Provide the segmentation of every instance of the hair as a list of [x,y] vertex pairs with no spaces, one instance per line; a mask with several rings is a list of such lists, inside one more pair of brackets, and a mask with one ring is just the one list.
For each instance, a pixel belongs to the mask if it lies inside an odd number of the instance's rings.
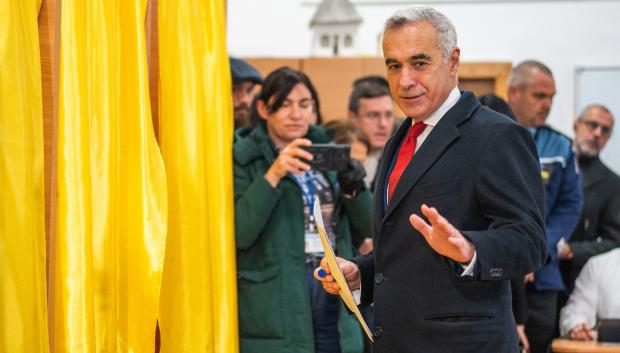
[[596,104],[591,104],[587,106],[582,110],[577,119],[578,120],[580,120],[593,109],[599,109],[612,116],[612,120],[613,119],[613,115],[609,109],[605,106],[601,104],[595,103]]
[[369,139],[367,135],[355,124],[348,120],[338,119],[334,119],[324,124],[323,127],[332,131],[333,131],[333,142],[339,144],[350,144],[357,141],[365,145],[368,151],[371,152],[371,144]]
[[316,125],[321,125],[323,121],[323,119],[320,108],[320,101],[318,95],[318,93],[313,85],[309,79],[308,80],[307,87],[309,90],[311,94],[311,96],[314,102],[314,108],[316,116]]
[[353,84],[353,88],[363,83],[370,82],[374,84],[380,85],[383,86],[389,90],[389,83],[385,77],[378,75],[367,75],[369,76],[364,76],[359,78],[355,80]]
[[532,83],[533,79],[532,71],[536,69],[552,77],[553,77],[552,71],[544,64],[538,61],[534,60],[527,60],[520,63],[512,69],[511,73],[508,80],[508,87],[514,87],[521,88],[526,87]]
[[360,104],[360,100],[363,99],[376,98],[386,96],[391,97],[391,95],[388,87],[370,80],[367,80],[354,85],[353,90],[349,99],[348,110],[357,114]]
[[503,114],[507,116],[513,120],[515,120],[515,117],[511,109],[505,100],[498,96],[492,93],[489,93],[484,95],[477,97],[481,104],[496,112]]
[[412,6],[398,11],[385,21],[384,33],[392,30],[399,29],[407,25],[423,22],[428,22],[434,27],[437,33],[437,43],[443,54],[444,61],[448,61],[452,52],[457,46],[457,36],[455,28],[449,18],[442,13],[430,7]]
[[311,94],[317,111],[317,121],[321,118],[319,110],[318,95],[308,76],[302,72],[288,67],[281,67],[270,73],[264,80],[261,90],[256,99],[262,101],[265,105],[268,113],[272,114],[279,110],[296,84],[302,84],[307,87]]

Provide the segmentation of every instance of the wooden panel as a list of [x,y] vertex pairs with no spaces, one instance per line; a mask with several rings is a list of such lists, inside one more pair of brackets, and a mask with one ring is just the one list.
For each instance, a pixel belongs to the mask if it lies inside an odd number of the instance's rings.
[[361,72],[359,76],[376,75],[386,77],[386,71],[385,62],[382,57],[370,57],[368,58],[364,58],[362,62],[363,71]]
[[558,353],[620,353],[620,346],[612,344],[608,345],[604,343],[593,341],[578,341],[567,339],[554,339],[552,343],[552,351]]
[[512,67],[511,63],[505,62],[490,62],[486,63],[482,62],[480,63],[462,63],[459,72],[459,77],[461,82],[472,82],[472,80],[486,80],[490,79],[494,84],[492,92],[506,100],[507,98],[507,83]]
[[345,118],[347,114],[348,99],[351,92],[354,80],[360,77],[364,71],[364,59],[354,58],[310,58],[303,61],[303,71],[309,76],[316,87],[321,101],[321,109],[325,121],[332,120],[338,118]]
[[460,79],[458,85],[460,90],[472,91],[476,96],[480,96],[484,94],[491,93],[495,93],[495,81],[492,79]]
[[247,62],[256,68],[261,74],[263,78],[271,72],[276,69],[284,66],[288,66],[294,69],[298,70],[302,70],[302,59],[296,58],[244,58]]

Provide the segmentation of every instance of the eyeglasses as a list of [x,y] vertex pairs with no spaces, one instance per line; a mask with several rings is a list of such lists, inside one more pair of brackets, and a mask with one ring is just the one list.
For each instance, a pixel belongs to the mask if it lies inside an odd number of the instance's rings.
[[583,123],[591,132],[595,131],[600,127],[601,131],[601,135],[608,137],[611,135],[612,129],[610,126],[607,126],[591,120],[582,120],[581,123]]

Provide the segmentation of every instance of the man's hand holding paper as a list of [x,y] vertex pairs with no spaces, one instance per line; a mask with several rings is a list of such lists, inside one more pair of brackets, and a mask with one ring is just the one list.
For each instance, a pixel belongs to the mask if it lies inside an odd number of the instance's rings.
[[[359,289],[361,280],[358,267],[353,263],[336,257],[326,234],[320,206],[320,201],[316,197],[314,205],[314,216],[325,254],[325,256],[321,261],[320,268],[314,271],[314,276],[319,279],[327,292],[333,294],[338,294],[348,308],[356,317],[370,340],[374,341],[373,337],[367,325],[364,320],[352,294],[350,288]],[[332,281],[327,281],[328,277]],[[326,281],[322,281],[323,277]]]
[[[321,282],[325,290],[330,294],[339,295],[340,287],[331,274],[326,258],[323,258],[320,263],[320,267],[314,271],[314,277]],[[337,257],[336,260],[341,271],[348,285],[351,290],[356,290],[360,288],[360,274],[357,265],[350,261]],[[325,271],[325,276],[320,276],[319,272],[322,270]]]

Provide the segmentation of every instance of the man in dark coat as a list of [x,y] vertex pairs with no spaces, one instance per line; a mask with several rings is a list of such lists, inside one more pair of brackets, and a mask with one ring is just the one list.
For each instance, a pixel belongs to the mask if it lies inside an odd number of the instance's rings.
[[620,177],[603,164],[598,155],[611,136],[614,120],[610,111],[604,106],[596,104],[585,108],[574,124],[575,137],[574,144],[579,166],[583,175],[584,204],[580,219],[568,243],[560,250],[561,268],[568,295],[572,290],[577,276],[589,258],[620,246]]
[[[341,260],[340,265],[351,290],[361,290],[361,305],[374,302],[375,320],[372,330],[375,337],[375,353],[391,352],[458,353],[463,352],[518,353],[518,342],[512,310],[509,279],[541,268],[547,256],[544,229],[544,191],[534,142],[530,132],[509,119],[482,106],[470,92],[459,92],[457,87],[460,50],[456,44],[456,33],[450,19],[431,8],[412,7],[398,12],[387,21],[383,39],[383,49],[392,96],[400,107],[409,117],[386,145],[378,174],[373,217],[375,232],[373,254],[354,258],[352,262]],[[320,279],[318,268],[314,275],[321,280],[326,291],[337,294],[339,288],[330,274]],[[328,265],[323,261],[320,266],[329,273]]]

